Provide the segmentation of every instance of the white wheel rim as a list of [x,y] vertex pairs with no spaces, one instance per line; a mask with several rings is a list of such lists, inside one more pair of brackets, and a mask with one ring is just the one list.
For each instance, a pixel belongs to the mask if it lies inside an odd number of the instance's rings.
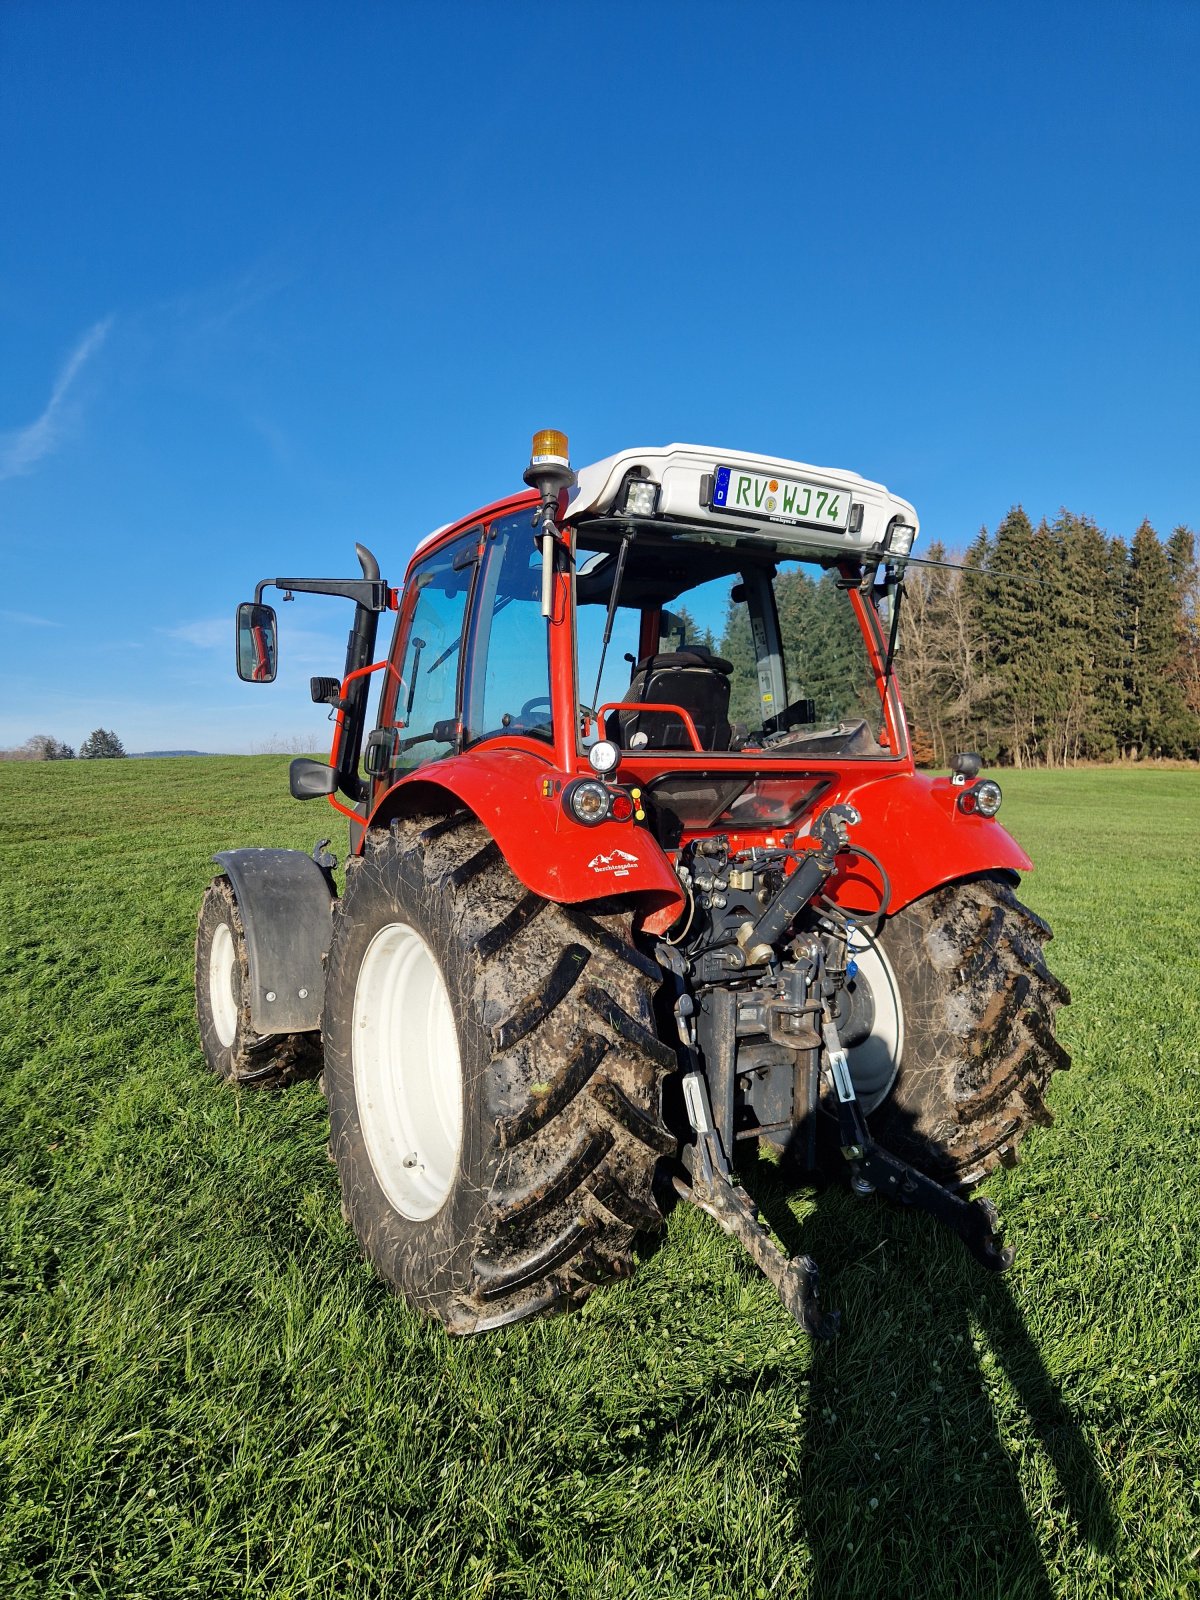
[[413,927],[399,922],[380,929],[369,944],[356,982],[352,1023],[352,1049],[356,1098],[364,1142],[377,1179],[392,1207],[407,1219],[423,1222],[436,1214],[450,1193],[457,1171],[462,1137],[462,1070],[453,1010],[442,973],[427,943]]
[[220,922],[214,933],[210,950],[209,973],[209,997],[214,1026],[219,1040],[226,1049],[232,1047],[236,1038],[238,1015],[238,1006],[235,984],[236,952],[232,932],[227,923]]
[[865,1114],[878,1107],[890,1091],[900,1065],[904,1043],[903,1009],[895,976],[890,964],[878,944],[856,928],[850,942],[850,952],[858,967],[858,974],[869,986],[874,1006],[874,1018],[870,1034],[847,1051],[848,1065]]

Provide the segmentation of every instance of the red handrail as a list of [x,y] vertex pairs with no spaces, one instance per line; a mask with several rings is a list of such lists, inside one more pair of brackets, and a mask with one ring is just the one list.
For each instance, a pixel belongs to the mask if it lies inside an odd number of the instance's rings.
[[631,712],[652,712],[669,713],[678,717],[682,722],[691,739],[694,752],[705,753],[691,715],[683,707],[668,703],[640,702],[610,702],[602,706],[596,716],[598,728],[603,732],[607,713],[613,710],[624,709]]

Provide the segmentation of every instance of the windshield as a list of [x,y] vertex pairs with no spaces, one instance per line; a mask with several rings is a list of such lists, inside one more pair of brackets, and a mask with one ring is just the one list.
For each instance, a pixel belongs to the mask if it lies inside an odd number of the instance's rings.
[[734,549],[645,528],[629,542],[607,650],[603,638],[621,550],[620,533],[610,528],[578,532],[576,550],[577,693],[590,740],[603,733],[624,747],[806,756],[889,756],[881,695],[850,595],[820,563],[786,558],[768,548]]

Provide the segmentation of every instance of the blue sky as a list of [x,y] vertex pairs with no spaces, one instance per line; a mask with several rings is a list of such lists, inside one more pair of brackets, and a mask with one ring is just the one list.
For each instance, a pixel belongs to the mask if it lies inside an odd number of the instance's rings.
[[1196,385],[1200,362],[1200,120],[1195,116],[1200,10],[1195,4],[619,5],[269,3],[6,0],[0,7],[0,636],[5,684],[0,746],[44,730],[75,744],[97,724],[114,728],[128,747],[242,750],[296,738],[325,743],[323,713],[307,702],[308,674],[339,671],[350,616],[346,603],[302,599],[282,611],[281,680],[271,688],[240,685],[233,674],[232,609],[262,575],[352,574],[355,538],[372,546],[393,583],[426,530],[518,487],[533,428],[563,426],[578,464],[633,444],[694,440],[847,467],[883,481],[918,505],[924,534],[960,546],[1020,499],[1035,518],[1066,505],[1129,537],[1138,523],[1200,525]]

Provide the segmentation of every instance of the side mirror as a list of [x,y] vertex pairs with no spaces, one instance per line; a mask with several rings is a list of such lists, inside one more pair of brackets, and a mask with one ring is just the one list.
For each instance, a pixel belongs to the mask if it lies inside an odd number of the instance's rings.
[[396,756],[399,736],[396,728],[381,728],[372,732],[367,739],[363,757],[363,765],[369,775],[377,778],[386,776],[390,771]]
[[272,607],[251,602],[239,604],[237,612],[236,645],[237,670],[239,678],[247,682],[273,682],[277,672],[277,617]]
[[338,774],[334,768],[310,758],[298,757],[289,764],[289,787],[293,798],[300,800],[332,795],[338,787]]

